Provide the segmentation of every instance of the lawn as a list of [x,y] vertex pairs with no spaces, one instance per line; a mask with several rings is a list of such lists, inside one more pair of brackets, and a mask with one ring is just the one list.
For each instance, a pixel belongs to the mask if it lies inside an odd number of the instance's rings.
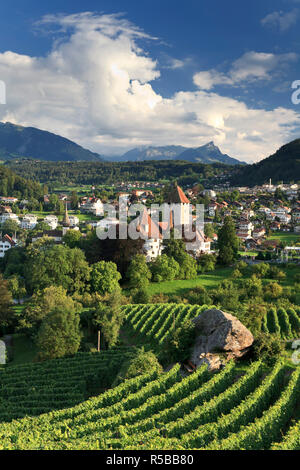
[[206,288],[213,288],[219,283],[223,280],[229,278],[234,268],[221,268],[211,272],[199,275],[197,278],[189,280],[182,280],[166,281],[158,283],[151,283],[149,287],[148,286],[148,291],[151,296],[162,293],[168,295],[182,295],[189,290],[199,286],[202,286]]
[[268,240],[278,240],[282,242],[288,243],[289,245],[293,246],[296,244],[294,243],[300,242],[300,235],[295,233],[285,232],[276,232],[271,234],[268,238]]
[[[167,295],[176,295],[180,296],[185,294],[189,290],[199,286],[203,286],[207,289],[215,288],[219,283],[225,279],[230,279],[234,268],[228,267],[226,268],[219,268],[214,271],[200,275],[196,278],[191,280],[182,280],[166,281],[158,283],[149,283],[148,291],[151,296],[156,295],[161,293]],[[281,285],[286,287],[293,285],[294,281],[293,279],[295,275],[299,270],[295,264],[294,268],[279,268],[286,274],[286,278],[280,281],[276,281],[275,279],[262,279],[263,283],[274,282],[280,282]],[[249,267],[243,278],[251,278],[252,273]]]

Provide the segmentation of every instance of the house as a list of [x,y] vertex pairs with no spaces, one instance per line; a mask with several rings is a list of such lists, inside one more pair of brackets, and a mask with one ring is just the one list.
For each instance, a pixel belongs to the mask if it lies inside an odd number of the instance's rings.
[[12,248],[16,246],[16,240],[13,240],[10,236],[6,234],[6,235],[0,237],[0,258],[4,258],[6,252]]
[[5,204],[14,204],[18,202],[18,198],[12,197],[3,196],[1,197],[0,198],[0,202],[3,202]]
[[62,243],[63,233],[61,230],[44,230],[46,231],[36,233],[32,239],[32,243],[33,243],[45,237],[47,237],[51,239],[56,243],[58,244]]
[[145,240],[143,248],[146,257],[146,261],[148,262],[152,261],[156,258],[162,254],[163,247],[162,240],[162,235],[159,226],[153,221],[151,217],[148,213],[146,207],[143,212],[138,219],[136,228],[140,233],[142,238]]
[[30,230],[35,228],[37,224],[37,217],[34,215],[30,214],[26,214],[23,218],[21,222],[21,228],[24,229],[28,229]]
[[57,228],[58,222],[58,218],[54,215],[48,215],[44,218],[44,222],[48,225],[50,226],[51,230],[55,230]]
[[208,212],[210,217],[215,217],[217,209],[218,209],[218,204],[214,202],[210,202],[212,203],[209,203],[208,208]]
[[239,232],[246,233],[249,235],[251,235],[254,228],[254,227],[253,223],[246,219],[240,219],[239,224]]
[[9,206],[0,205],[0,212],[1,214],[4,213],[2,214],[7,213],[12,213],[12,208]]
[[74,227],[78,225],[79,223],[79,218],[73,215],[69,215],[69,217],[70,227]]
[[197,230],[195,234],[195,236],[194,240],[190,241],[191,240],[185,240],[186,244],[186,250],[191,253],[194,257],[198,257],[202,254],[207,254],[211,252],[211,244],[213,240],[205,236],[204,232],[201,230]]
[[244,241],[248,239],[252,239],[251,234],[248,233],[250,232],[244,232],[239,230],[236,234],[238,238]]
[[20,221],[17,215],[13,213],[5,213],[0,216],[0,222],[1,224],[6,222],[8,220],[18,222],[16,223],[20,224]]
[[276,231],[280,230],[281,226],[281,223],[277,221],[273,221],[270,226],[270,228],[272,231]]
[[215,198],[216,196],[216,192],[212,190],[208,189],[207,189],[202,192],[203,196],[208,196],[210,198]]
[[253,238],[256,240],[265,236],[266,232],[266,229],[263,227],[258,227],[254,229],[252,233]]
[[94,197],[92,198],[88,198],[85,203],[81,204],[80,207],[80,212],[83,213],[90,213],[96,216],[99,216],[103,214],[103,204],[100,199]]
[[258,239],[256,240],[253,238],[249,238],[245,240],[245,244],[246,248],[251,250],[259,248],[262,242]]

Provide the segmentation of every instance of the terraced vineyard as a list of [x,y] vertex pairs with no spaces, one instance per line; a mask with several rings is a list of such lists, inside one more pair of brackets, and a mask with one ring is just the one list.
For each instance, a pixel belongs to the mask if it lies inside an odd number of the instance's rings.
[[267,313],[264,318],[262,322],[262,331],[267,333],[276,334],[280,335],[283,339],[293,339],[298,337],[300,332],[300,310],[296,309],[290,308],[286,310],[283,308],[279,308],[277,309],[273,307]]
[[158,345],[162,344],[168,337],[173,326],[180,326],[186,322],[186,321],[196,317],[204,311],[210,308],[216,308],[213,306],[202,305],[172,304],[171,303],[165,304],[160,303],[158,304],[145,304],[128,305],[123,308],[123,311],[132,329],[141,336]]
[[79,353],[74,357],[54,360],[42,363],[22,365],[0,369],[0,421],[7,421],[29,415],[36,415],[57,409],[73,406],[85,400],[90,396],[110,387],[120,368],[123,361],[132,356],[134,350],[126,348],[119,348],[99,353]]
[[[161,304],[130,305],[123,307],[123,311],[132,330],[142,338],[147,340],[158,346],[162,344],[168,337],[173,326],[180,326],[186,321],[191,319],[199,315],[204,311],[208,309],[217,308],[214,306],[203,305],[171,304]],[[271,308],[267,313],[263,319],[261,327],[262,331],[273,334],[278,334],[284,339],[293,339],[298,338],[300,331],[300,309]]]
[[266,371],[261,362],[254,362],[243,375],[238,371],[233,363],[228,363],[224,369],[215,374],[210,374],[204,366],[183,379],[178,364],[165,374],[150,373],[128,380],[116,387],[98,396],[73,407],[30,418],[26,418],[10,423],[0,423],[0,449],[213,449],[274,449],[299,448],[299,424],[294,421],[299,404],[300,367],[291,372],[283,363],[279,362],[272,368]]

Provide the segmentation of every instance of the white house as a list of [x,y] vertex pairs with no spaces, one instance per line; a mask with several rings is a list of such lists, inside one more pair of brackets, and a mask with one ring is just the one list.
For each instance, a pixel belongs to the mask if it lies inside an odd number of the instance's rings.
[[21,222],[21,228],[24,229],[28,229],[30,230],[35,228],[37,224],[37,217],[34,215],[30,214],[26,214],[23,218]]
[[71,226],[72,228],[78,225],[79,223],[79,219],[78,217],[73,215],[69,215],[70,228]]
[[103,211],[103,204],[100,199],[94,198],[90,198],[90,199],[80,206],[80,212],[83,213],[90,213],[94,215],[98,216],[102,215]]
[[6,234],[6,235],[0,237],[0,258],[2,258],[4,257],[6,252],[12,248],[16,246],[16,241],[13,240],[10,236]]
[[55,230],[57,228],[58,222],[58,218],[54,215],[48,215],[44,218],[44,222],[48,225],[50,226],[51,230]]
[[20,224],[20,221],[17,215],[13,213],[5,213],[1,215],[0,216],[0,223],[3,223],[7,221],[8,220],[12,220]]

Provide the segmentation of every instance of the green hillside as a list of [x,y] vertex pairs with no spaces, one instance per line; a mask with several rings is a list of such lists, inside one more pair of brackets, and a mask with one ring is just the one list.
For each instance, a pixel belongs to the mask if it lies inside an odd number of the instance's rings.
[[296,182],[300,180],[300,139],[297,139],[283,146],[273,155],[255,164],[239,169],[232,178],[232,183],[240,186],[243,185],[247,185],[252,186],[265,183],[271,178],[274,183],[283,181],[283,182],[288,183],[292,181]]

